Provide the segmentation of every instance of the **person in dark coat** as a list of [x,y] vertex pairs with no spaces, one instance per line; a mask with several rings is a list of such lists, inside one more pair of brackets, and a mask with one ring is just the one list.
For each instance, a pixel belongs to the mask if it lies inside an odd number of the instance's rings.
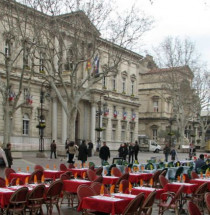
[[118,150],[119,157],[123,157],[123,154],[122,156],[123,153],[122,154],[123,151],[123,146],[122,145],[124,144],[121,144]]
[[92,144],[91,140],[89,143],[88,141],[88,157],[92,157],[92,156],[93,142]]
[[170,148],[168,144],[166,143],[165,147],[163,148],[163,152],[165,156],[165,162],[168,162],[168,157],[170,153]]
[[101,147],[99,152],[99,156],[101,159],[102,166],[104,164],[102,163],[108,160],[109,157],[110,159],[110,152],[109,148],[106,144],[106,142],[103,142],[103,146]]
[[79,150],[78,159],[79,161],[80,159],[82,163],[82,167],[87,160],[88,151],[87,146],[85,141],[84,139],[79,147],[78,152]]
[[138,161],[138,158],[139,146],[137,141],[135,141],[134,150],[135,160]]
[[195,161],[195,169],[197,173],[198,168],[200,168],[204,165],[206,164],[204,160],[204,155],[202,154],[200,154],[199,159]]
[[132,163],[133,165],[133,161],[134,149],[133,143],[129,143],[128,150],[129,159],[129,163]]
[[122,154],[123,160],[126,160],[126,157],[128,153],[127,144],[125,143],[123,144],[122,145]]
[[56,144],[54,139],[53,142],[52,141],[50,148],[51,146],[51,153],[50,157],[52,160],[52,154],[54,154],[54,158],[56,159]]
[[8,143],[5,149],[4,148],[5,154],[8,162],[8,166],[10,169],[13,163],[13,160],[11,152],[11,143]]

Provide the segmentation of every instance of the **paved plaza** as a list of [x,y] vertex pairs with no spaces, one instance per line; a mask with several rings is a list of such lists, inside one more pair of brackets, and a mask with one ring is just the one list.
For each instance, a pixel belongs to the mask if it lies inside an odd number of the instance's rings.
[[[26,170],[26,167],[29,166],[30,170],[30,172],[32,172],[35,164],[41,164],[45,168],[48,163],[51,169],[52,167],[53,169],[54,163],[58,168],[61,163],[63,163],[67,164],[66,159],[66,157],[59,157],[58,155],[57,159],[50,159],[50,154],[51,153],[47,152],[46,153],[48,157],[46,158],[37,158],[36,156],[37,152],[25,152],[21,153],[23,154],[22,158],[14,159],[13,166],[11,167],[15,170],[19,169],[20,167],[22,171]],[[164,154],[161,152],[157,154],[157,153],[144,152],[140,152],[138,156],[138,159],[140,163],[144,163],[149,159],[152,157],[156,157],[158,159],[164,159]],[[73,209],[67,208],[69,207],[65,204],[61,206],[61,214],[64,215],[71,214],[73,215],[82,214],[80,211],[80,213]],[[93,157],[88,158],[88,162],[91,161],[95,163],[96,165],[100,165],[101,161],[100,161],[99,157],[94,155]],[[179,160],[183,160],[187,158],[189,154],[185,153],[180,153],[179,152],[178,157]],[[112,162],[112,158],[117,156],[117,152],[112,150],[111,154],[111,158],[109,160],[110,164]],[[158,214],[158,209],[157,204],[155,204],[154,209],[152,215],[154,215]],[[53,211],[53,215],[58,214],[55,207],[54,207]],[[168,211],[170,212],[163,213],[167,215],[171,214],[175,213]],[[80,163],[76,157],[75,161],[76,163]],[[44,211],[46,212],[45,206],[43,206]],[[199,153],[197,153],[197,156],[199,156]]]

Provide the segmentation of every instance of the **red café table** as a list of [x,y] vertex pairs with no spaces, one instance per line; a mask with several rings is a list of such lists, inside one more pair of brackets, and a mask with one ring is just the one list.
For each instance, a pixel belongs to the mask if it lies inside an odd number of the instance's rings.
[[81,169],[77,168],[72,168],[70,169],[67,170],[73,173],[71,174],[75,175],[76,172],[78,176],[83,177],[83,173],[86,172],[87,172],[88,168],[79,168]]
[[149,194],[154,191],[156,191],[156,199],[160,199],[160,195],[166,191],[164,189],[160,189],[149,187],[134,187],[133,189],[132,187],[131,194],[139,195],[138,194],[143,192],[145,195],[145,200]]
[[44,170],[44,172],[43,173],[45,178],[52,178],[54,180],[61,177],[59,176],[65,172],[66,171],[52,170]]
[[171,182],[173,183],[169,183],[164,187],[164,191],[176,192],[174,193],[176,193],[180,187],[180,186],[184,185],[184,190],[183,192],[187,194],[189,194],[194,193],[198,186],[197,184],[186,183],[178,182]]
[[122,214],[122,213],[131,200],[131,198],[127,198],[104,196],[90,196],[92,197],[87,197],[83,198],[78,208],[78,211],[80,211],[83,209],[89,209],[100,212],[108,213],[113,215],[118,214]]
[[63,183],[63,190],[71,193],[77,193],[77,189],[79,186],[84,184],[89,185],[91,184],[91,181],[89,181],[81,179],[73,179],[69,180],[64,180]]
[[210,191],[210,178],[198,178],[194,179],[191,179],[189,182],[189,183],[196,184],[199,186],[202,184],[207,182],[208,184],[208,191]]
[[24,183],[26,178],[31,176],[31,173],[25,172],[19,172],[15,173],[10,173],[9,177],[8,178],[8,179],[10,183],[13,178],[18,178],[22,181],[23,181]]
[[142,173],[138,172],[136,173],[129,173],[129,181],[132,183],[139,183],[140,179],[144,180],[142,181],[147,181],[151,179],[153,175],[152,173]]
[[119,177],[113,176],[103,176],[103,182],[102,183],[106,185],[109,185],[116,184],[117,180],[118,182]]

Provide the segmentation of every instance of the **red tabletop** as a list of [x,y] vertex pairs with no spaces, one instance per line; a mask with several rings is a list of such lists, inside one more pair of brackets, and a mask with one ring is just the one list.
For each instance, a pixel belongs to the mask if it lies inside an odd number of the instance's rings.
[[85,184],[90,185],[91,183],[91,181],[84,180],[78,179],[73,179],[69,180],[64,180],[63,183],[64,184],[63,189],[65,191],[73,193],[77,193],[77,190],[78,186],[83,185],[81,184]]
[[208,191],[210,191],[210,179],[205,178],[201,179],[203,178],[199,178],[195,179],[191,179],[189,183],[196,184],[200,186],[202,184],[207,182],[208,184]]
[[9,177],[8,178],[9,182],[14,178],[18,178],[22,181],[25,182],[26,177],[30,177],[31,173],[22,172],[18,172],[16,173],[10,173]]
[[113,176],[103,176],[103,184],[108,184],[106,185],[110,184],[114,184],[118,181],[119,177]]
[[187,194],[191,194],[191,193],[195,192],[196,188],[197,190],[198,185],[196,184],[184,183],[174,182],[172,183],[168,183],[164,188],[165,191],[175,192],[176,193],[178,189],[179,189],[181,185],[184,185],[184,190],[183,192]]
[[15,191],[7,188],[0,188],[0,206],[2,209],[6,207],[8,205],[9,201],[9,200],[11,196]]
[[132,183],[139,183],[140,181],[141,178],[143,181],[147,181],[151,179],[153,175],[152,173],[129,173],[129,181]]
[[73,173],[71,174],[75,175],[76,172],[78,176],[83,177],[83,173],[86,172],[87,172],[88,168],[80,168],[82,169],[76,168],[72,168],[70,169],[67,170]]
[[112,197],[104,196],[93,196],[89,197],[85,197],[81,202],[78,208],[78,212],[79,211],[83,209],[90,209],[96,211],[107,213],[111,213],[113,215],[118,214],[122,214],[122,213],[131,200],[132,199],[124,199]]
[[148,187],[134,187],[133,189],[132,187],[131,194],[139,195],[138,194],[143,192],[145,195],[145,200],[149,194],[155,190],[156,192],[156,199],[160,199],[160,195],[164,192],[166,191],[163,189],[159,189]]
[[52,178],[54,180],[61,177],[59,176],[64,173],[64,171],[52,170],[44,170],[44,177],[47,178]]

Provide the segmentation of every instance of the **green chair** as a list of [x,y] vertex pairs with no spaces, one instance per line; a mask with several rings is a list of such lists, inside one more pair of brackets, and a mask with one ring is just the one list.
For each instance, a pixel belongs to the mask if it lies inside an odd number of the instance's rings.
[[145,170],[153,170],[154,168],[154,164],[152,163],[148,163],[147,165],[146,163]]
[[174,167],[174,165],[173,161],[172,161],[168,163],[167,167]]
[[169,178],[169,180],[176,181],[179,175],[181,177],[182,172],[183,174],[184,168],[182,166],[180,167],[176,170],[175,177],[173,178]]
[[102,164],[102,166],[106,166],[111,165],[106,161],[105,160]]

